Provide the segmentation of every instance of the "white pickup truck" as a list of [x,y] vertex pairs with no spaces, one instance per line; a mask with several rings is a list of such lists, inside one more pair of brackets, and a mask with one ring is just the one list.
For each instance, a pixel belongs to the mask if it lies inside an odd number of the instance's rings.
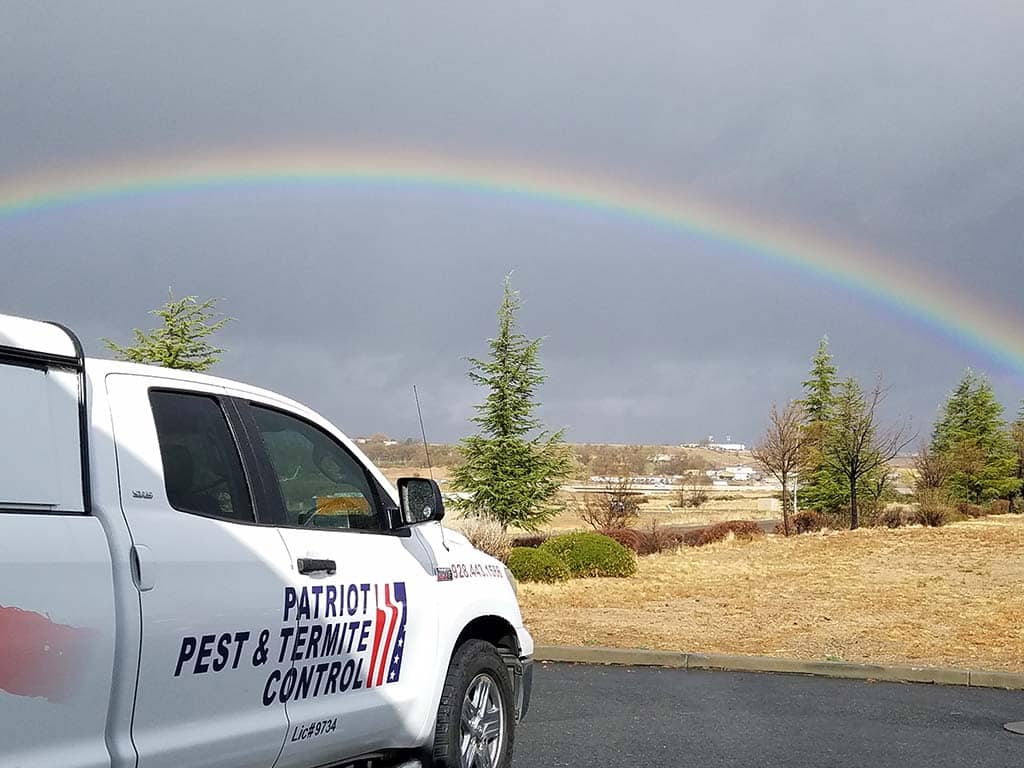
[[342,433],[310,409],[277,394],[227,380],[153,367],[84,358],[78,339],[64,327],[0,314],[0,764],[6,768],[302,768],[386,765],[503,768],[510,766],[515,724],[524,716],[530,696],[532,639],[524,627],[512,579],[502,564],[470,546],[464,537],[442,528],[443,502],[435,482],[417,478],[398,480],[397,491]]

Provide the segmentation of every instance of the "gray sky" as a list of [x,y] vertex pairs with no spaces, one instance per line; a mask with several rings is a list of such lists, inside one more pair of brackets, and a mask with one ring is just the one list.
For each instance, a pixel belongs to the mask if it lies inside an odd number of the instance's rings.
[[[0,26],[0,186],[23,174],[229,148],[401,147],[576,170],[673,189],[842,240],[931,274],[1024,321],[1024,87],[1024,6],[1010,2],[630,2],[219,3],[9,3]],[[551,378],[541,393],[544,417],[577,441],[684,442],[710,434],[752,442],[762,430],[769,404],[796,396],[819,337],[828,332],[840,371],[869,381],[882,371],[891,387],[888,410],[927,431],[941,401],[967,365],[988,372],[1008,406],[1024,398],[1024,375],[930,330],[908,316],[826,280],[768,264],[755,252],[703,241],[637,221],[548,204],[424,188],[303,188],[281,186],[170,194],[0,217],[0,311],[62,320],[79,330],[90,352],[101,353],[100,336],[124,339],[173,284],[176,293],[220,296],[236,321],[222,336],[230,351],[216,372],[276,389],[311,404],[351,434],[418,432],[410,385],[418,384],[431,440],[458,439],[481,394],[466,381],[464,356],[485,353],[504,274],[511,270],[525,301],[520,323],[528,334],[547,337],[542,357]]]

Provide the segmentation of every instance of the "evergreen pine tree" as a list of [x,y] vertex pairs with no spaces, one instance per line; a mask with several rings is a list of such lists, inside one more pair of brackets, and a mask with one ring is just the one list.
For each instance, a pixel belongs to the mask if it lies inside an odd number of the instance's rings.
[[839,386],[836,367],[828,347],[829,341],[826,335],[821,340],[812,361],[812,367],[809,378],[802,383],[805,394],[800,402],[805,414],[805,431],[806,465],[799,479],[799,501],[801,506],[833,515],[845,504],[849,494],[845,481],[823,458],[824,444],[829,424],[833,417],[836,403],[836,393]]
[[1021,482],[1017,476],[1017,456],[1003,417],[1004,411],[987,379],[968,370],[947,401],[933,431],[932,450],[948,459],[953,468],[948,481],[948,490],[954,499],[976,504],[1000,498],[1011,499],[1020,488]]
[[1024,489],[1024,404],[1023,402],[1017,419],[1011,426],[1010,436],[1016,459],[1016,475],[1019,485],[1017,493],[1011,497],[1011,511],[1017,511],[1017,506],[1020,502],[1020,497],[1022,489]]
[[452,489],[468,494],[468,498],[455,503],[469,513],[492,518],[505,528],[512,526],[534,531],[552,517],[559,509],[553,502],[563,480],[572,475],[573,455],[563,439],[564,430],[548,433],[534,413],[539,404],[534,399],[535,391],[545,379],[538,356],[541,339],[530,340],[519,331],[515,316],[521,305],[518,293],[511,289],[510,277],[506,277],[503,298],[498,311],[498,335],[489,341],[491,354],[488,360],[471,358],[470,380],[490,391],[472,420],[480,429],[478,433],[461,441],[460,452],[463,460],[452,473]]
[[134,344],[122,346],[109,339],[102,339],[106,346],[121,360],[197,372],[206,371],[218,362],[224,350],[209,343],[208,339],[228,323],[231,318],[223,317],[217,318],[216,305],[218,299],[199,300],[197,296],[187,296],[176,301],[169,292],[169,299],[163,306],[149,313],[162,319],[162,326],[149,332],[134,328]]
[[812,360],[812,367],[809,379],[801,383],[806,394],[801,402],[808,424],[823,424],[829,422],[835,402],[835,390],[838,383],[837,370],[828,347],[829,341],[827,334],[819,342],[818,348]]

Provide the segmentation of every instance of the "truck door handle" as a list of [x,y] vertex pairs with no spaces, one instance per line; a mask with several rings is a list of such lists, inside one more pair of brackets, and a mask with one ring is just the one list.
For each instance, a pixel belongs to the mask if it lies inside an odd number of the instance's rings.
[[336,561],[332,559],[299,558],[297,561],[298,570],[300,574],[309,574],[325,572],[329,575],[334,575],[337,570]]

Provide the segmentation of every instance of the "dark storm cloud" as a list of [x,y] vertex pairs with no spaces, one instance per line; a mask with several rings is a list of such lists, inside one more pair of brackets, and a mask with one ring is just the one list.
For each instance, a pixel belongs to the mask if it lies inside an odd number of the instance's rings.
[[[217,147],[407,145],[577,167],[695,192],[728,207],[749,208],[941,273],[984,301],[1014,306],[1024,271],[1024,92],[1019,85],[1024,14],[1010,3],[555,3],[221,4],[20,4],[6,10],[0,30],[0,178],[51,168]],[[422,190],[303,190],[280,188],[171,196],[0,219],[0,310],[60,318],[79,328],[97,353],[99,336],[125,337],[167,290],[223,296],[236,322],[224,335],[231,352],[219,371],[287,392],[323,410],[351,432],[415,433],[410,384],[418,382],[435,440],[459,437],[478,394],[464,379],[464,355],[484,353],[503,276],[511,267],[526,300],[521,320],[527,333],[546,336],[545,417],[580,440],[680,441],[711,433],[752,440],[770,402],[794,396],[818,337],[828,331],[843,371],[869,380],[883,370],[892,388],[889,409],[926,423],[964,365],[991,369],[1007,402],[1024,395],[1021,377],[910,322],[905,316],[826,282],[767,266],[754,256],[625,220],[530,203]]]

